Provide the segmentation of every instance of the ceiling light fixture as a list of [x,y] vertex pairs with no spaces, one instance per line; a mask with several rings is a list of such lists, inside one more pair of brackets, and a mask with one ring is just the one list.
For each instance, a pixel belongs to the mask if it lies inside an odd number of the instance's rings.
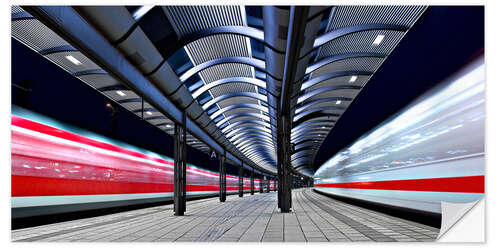
[[152,112],[148,111],[147,110],[146,114],[151,115],[152,115]]
[[350,80],[348,81],[351,83],[356,81],[357,80],[357,76],[351,76]]
[[77,59],[71,55],[66,56],[64,57],[71,62],[76,65],[81,65],[82,63]]
[[124,92],[120,91],[116,91],[117,94],[123,97],[123,96],[127,96],[126,95]]
[[336,102],[337,105],[341,103],[340,99],[339,101],[338,99]]
[[378,35],[372,44],[372,46],[377,46],[381,43],[385,36],[386,35]]
[[156,7],[153,5],[145,5],[138,8],[133,12],[132,16],[137,22],[140,19],[154,7]]

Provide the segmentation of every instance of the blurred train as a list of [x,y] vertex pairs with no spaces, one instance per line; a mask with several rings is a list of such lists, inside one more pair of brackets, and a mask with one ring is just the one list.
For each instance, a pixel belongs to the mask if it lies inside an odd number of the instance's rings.
[[320,167],[314,175],[314,188],[318,191],[337,196],[394,207],[441,214],[441,201],[458,203],[473,202],[484,196],[484,168],[485,164],[484,139],[484,102],[485,74],[484,59],[480,58],[473,62],[448,81],[444,82],[421,97],[397,114],[361,137],[350,145],[337,153]]
[[[166,201],[171,200],[173,196],[173,159],[83,130],[54,120],[13,105],[11,124],[11,185],[12,191],[11,196],[12,218],[18,218],[121,206]],[[217,195],[219,190],[219,174],[188,164],[187,169],[187,198]],[[226,189],[228,194],[238,193],[238,176],[227,175]],[[249,193],[251,180],[244,177],[244,191]],[[260,188],[260,181],[255,179],[254,188],[257,192]]]

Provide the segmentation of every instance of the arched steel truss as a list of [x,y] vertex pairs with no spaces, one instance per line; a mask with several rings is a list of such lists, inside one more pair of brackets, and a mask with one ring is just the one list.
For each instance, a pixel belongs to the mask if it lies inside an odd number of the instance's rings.
[[[218,121],[216,125],[229,140],[244,154],[250,158],[276,165],[276,161],[269,156],[276,152],[276,139],[274,134],[276,118],[265,115],[275,113],[276,108],[268,104],[266,82],[257,78],[241,77],[231,77],[211,82],[191,90],[195,99],[216,87],[237,82],[250,84],[265,90],[265,94],[249,92],[232,92],[215,97],[202,105],[203,110],[207,110],[221,101],[241,97],[246,97],[261,101],[268,105],[240,103],[221,108],[209,115],[212,120],[230,111],[233,115],[227,116]],[[317,137],[324,138],[337,121],[332,118],[340,115],[327,112],[338,111],[343,112],[347,107],[345,102],[351,102],[352,98],[340,96],[336,97],[316,98],[321,94],[345,89],[359,91],[362,87],[348,84],[322,87],[309,91],[309,89],[321,83],[338,77],[361,76],[370,76],[375,72],[361,71],[346,71],[323,74],[312,78],[302,83],[300,90],[302,91],[297,98],[297,102],[292,130],[292,141],[295,145],[292,161],[296,163],[295,168],[300,169],[307,167],[308,163],[306,158],[316,150],[320,141]],[[231,34],[247,37],[262,44],[276,53],[284,54],[284,51],[279,51],[265,41],[263,30],[251,27],[239,26],[221,26],[199,30],[184,37],[168,49],[167,58],[176,51],[197,40],[211,36],[226,34]],[[304,53],[301,58],[308,56],[315,50],[336,39],[359,32],[374,30],[389,30],[406,32],[408,27],[400,25],[384,24],[364,24],[344,27],[327,32],[315,38],[311,51]],[[187,70],[178,77],[184,82],[196,74],[216,65],[231,63],[245,64],[255,68],[277,81],[282,81],[279,77],[274,76],[266,70],[266,62],[257,58],[241,57],[227,57],[206,61]],[[368,57],[385,58],[386,54],[366,52],[355,52],[329,56],[311,64],[306,69],[306,75],[333,63],[352,58]],[[233,122],[234,119],[248,117],[249,119]],[[248,112],[249,108],[255,112]],[[341,101],[341,106],[336,102]]]
[[231,92],[233,93],[228,93],[217,97],[212,99],[206,103],[202,105],[202,109],[206,110],[213,105],[223,100],[236,97],[247,97],[262,101],[267,103],[267,96],[265,95],[260,94],[252,92]]

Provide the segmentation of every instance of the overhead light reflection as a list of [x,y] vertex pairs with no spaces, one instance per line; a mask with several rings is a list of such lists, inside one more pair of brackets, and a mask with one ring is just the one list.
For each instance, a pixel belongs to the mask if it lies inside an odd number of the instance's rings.
[[139,7],[132,15],[134,19],[134,20],[138,21],[140,19],[154,7],[156,7],[153,5],[146,5]]
[[82,63],[77,59],[71,55],[67,55],[69,56],[65,56],[66,59],[76,65],[81,65]]
[[373,46],[377,46],[381,43],[385,36],[386,35],[378,35],[375,39],[372,45]]

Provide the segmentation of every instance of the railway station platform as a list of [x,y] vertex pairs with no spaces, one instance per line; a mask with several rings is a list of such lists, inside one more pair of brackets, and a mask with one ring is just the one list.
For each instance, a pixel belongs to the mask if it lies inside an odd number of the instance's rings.
[[23,229],[13,230],[11,236],[13,242],[210,242],[310,242],[381,241],[385,242],[418,241],[434,241],[439,233],[439,229],[387,215],[349,204],[318,194],[310,188],[292,190],[293,210],[289,213],[280,213],[277,204],[277,192],[246,195],[241,198],[235,195],[228,196],[226,202],[219,202],[218,198],[212,198],[187,202],[187,210],[185,216],[174,216],[173,205],[166,205],[77,220],[58,223]]

